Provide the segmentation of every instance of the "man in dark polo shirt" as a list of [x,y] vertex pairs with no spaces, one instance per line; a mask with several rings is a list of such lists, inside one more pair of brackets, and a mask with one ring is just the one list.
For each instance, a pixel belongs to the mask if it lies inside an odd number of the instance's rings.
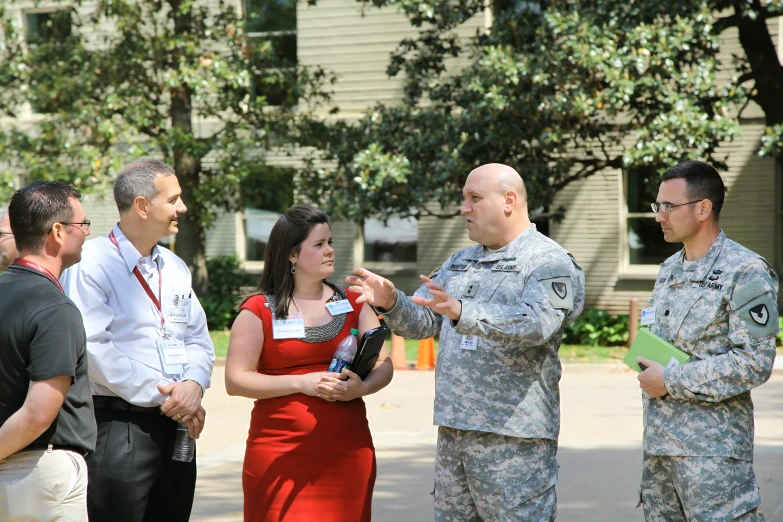
[[9,206],[11,225],[20,257],[0,277],[0,438],[0,520],[31,520],[86,521],[87,470],[84,456],[95,450],[96,428],[87,371],[86,336],[80,311],[63,292],[58,279],[63,270],[80,261],[82,246],[90,230],[77,191],[66,184],[55,182],[38,182],[14,193]]

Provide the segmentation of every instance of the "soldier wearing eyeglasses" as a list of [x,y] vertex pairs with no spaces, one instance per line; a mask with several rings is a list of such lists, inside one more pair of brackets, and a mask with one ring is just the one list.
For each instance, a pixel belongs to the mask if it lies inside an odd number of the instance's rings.
[[754,430],[753,409],[750,390],[770,379],[775,355],[775,337],[779,329],[777,304],[778,276],[762,257],[726,237],[718,223],[726,189],[716,169],[700,161],[686,161],[664,172],[654,208],[666,242],[683,244],[685,248],[662,263],[653,291],[651,331],[692,356],[688,364],[664,366],[641,357],[636,360],[648,368],[637,376],[643,391],[644,415],[643,467],[640,494],[646,520],[763,521],[760,511],[761,498],[752,466]]

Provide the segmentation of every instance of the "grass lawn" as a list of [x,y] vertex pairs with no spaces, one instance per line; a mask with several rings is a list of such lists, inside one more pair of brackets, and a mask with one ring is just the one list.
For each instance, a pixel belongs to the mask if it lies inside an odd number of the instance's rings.
[[[596,347],[576,345],[567,345],[563,344],[560,349],[560,357],[563,362],[570,363],[603,363],[610,362],[622,359],[627,351],[626,347]],[[226,356],[230,331],[226,330],[210,332],[215,348],[216,356]],[[405,339],[405,347],[406,359],[410,361],[416,361],[418,353],[419,340]],[[437,358],[438,346],[438,341],[436,338],[435,343],[435,355]],[[387,344],[390,348],[390,338]]]
[[608,347],[604,346],[569,345],[563,344],[560,348],[559,353],[561,361],[565,363],[607,363],[617,361],[622,361],[628,351],[627,347],[621,346],[612,346]]
[[221,357],[226,355],[228,345],[230,330],[218,330],[216,331],[210,331],[210,335],[212,340],[214,344],[215,352],[216,356]]

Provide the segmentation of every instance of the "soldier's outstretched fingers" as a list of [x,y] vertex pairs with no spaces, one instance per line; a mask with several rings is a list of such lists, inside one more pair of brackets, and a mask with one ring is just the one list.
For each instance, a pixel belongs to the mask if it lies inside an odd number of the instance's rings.
[[434,304],[435,303],[434,299],[425,298],[417,296],[413,296],[412,295],[411,300],[414,304],[431,308]]
[[396,291],[392,282],[364,268],[359,267],[353,270],[354,275],[346,277],[346,282],[350,284],[349,291],[360,294],[357,302],[367,302],[372,305],[383,308],[392,308],[396,302]]

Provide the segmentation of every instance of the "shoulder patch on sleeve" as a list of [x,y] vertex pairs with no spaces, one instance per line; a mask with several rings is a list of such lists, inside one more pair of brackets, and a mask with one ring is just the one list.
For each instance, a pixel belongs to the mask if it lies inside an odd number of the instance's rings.
[[441,266],[437,267],[432,271],[430,273],[427,277],[430,278],[430,279],[440,271],[441,267],[439,267]]
[[572,310],[574,305],[574,297],[573,286],[570,277],[566,276],[562,277],[555,277],[542,280],[539,281],[546,293],[553,308],[559,309]]
[[755,341],[773,336],[779,331],[778,315],[777,306],[768,292],[752,299],[736,310],[739,321],[746,330],[750,338]]

